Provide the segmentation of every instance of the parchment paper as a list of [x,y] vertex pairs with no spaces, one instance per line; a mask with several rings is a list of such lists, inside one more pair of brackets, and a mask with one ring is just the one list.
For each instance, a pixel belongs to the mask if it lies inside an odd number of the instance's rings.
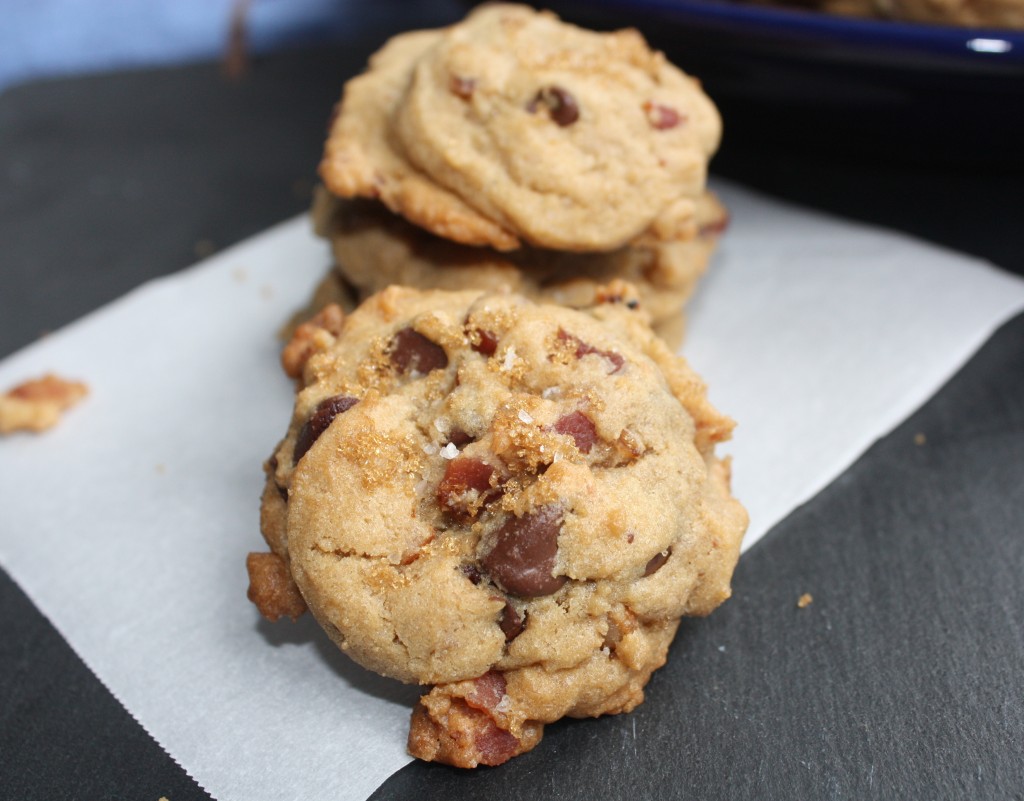
[[[0,363],[0,389],[50,370],[88,382],[92,393],[58,428],[42,436],[18,435],[0,442],[0,560],[90,667],[140,722],[213,796],[227,801],[363,799],[408,759],[404,750],[408,713],[417,691],[370,675],[338,653],[307,616],[298,623],[264,624],[246,598],[245,553],[262,548],[257,526],[262,461],[286,429],[293,391],[278,367],[277,328],[305,302],[330,263],[327,250],[302,218],[289,221],[185,272],[151,283]],[[710,385],[712,400],[741,423],[726,450],[734,456],[734,491],[751,512],[748,549],[776,522],[831,481],[873,442],[925,401],[1005,319],[1024,307],[1024,282],[971,259],[897,235],[822,216],[718,183],[734,222],[690,310],[685,354]]]

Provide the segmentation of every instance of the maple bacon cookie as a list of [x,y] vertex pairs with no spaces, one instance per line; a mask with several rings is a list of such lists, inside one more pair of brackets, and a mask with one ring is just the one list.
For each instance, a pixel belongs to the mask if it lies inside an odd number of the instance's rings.
[[330,241],[338,271],[363,299],[393,284],[425,289],[477,289],[491,291],[506,289],[529,297],[578,308],[595,305],[600,287],[618,279],[635,285],[639,302],[656,325],[678,315],[704,273],[729,216],[715,196],[707,191],[698,199],[695,219],[682,238],[674,241],[646,241],[608,252],[580,253],[525,247],[512,252],[462,245],[431,234],[387,210],[379,201],[341,200],[321,189],[317,194],[312,213],[317,233]]
[[456,765],[498,764],[536,745],[545,724],[560,718],[626,712],[642,701],[645,681],[663,662],[681,615],[705,615],[726,598],[747,514],[729,492],[728,464],[715,456],[715,445],[730,436],[733,423],[710,406],[701,380],[652,333],[643,316],[613,299],[586,312],[532,303],[518,295],[416,290],[393,287],[369,299],[349,316],[324,312],[324,328],[308,327],[287,366],[299,386],[291,425],[268,463],[261,524],[271,550],[250,566],[251,596],[268,616],[299,613],[306,603],[333,641],[361,665],[401,681],[433,685],[413,713],[409,744],[412,755]]
[[494,4],[475,9],[462,23],[437,31],[418,31],[393,38],[372,58],[367,71],[348,82],[326,144],[320,174],[333,195],[377,199],[414,224],[455,242],[509,251],[525,245],[567,251],[610,251],[645,237],[674,241],[693,220],[696,200],[704,189],[707,161],[718,145],[721,127],[717,111],[696,82],[650,48],[634,29],[600,34],[561,22],[552,14],[516,5]]

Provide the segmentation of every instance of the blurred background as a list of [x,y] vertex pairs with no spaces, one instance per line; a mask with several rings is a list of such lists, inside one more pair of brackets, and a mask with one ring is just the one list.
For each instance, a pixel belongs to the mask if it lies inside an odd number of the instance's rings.
[[370,3],[358,0],[31,0],[0,0],[0,89],[29,79],[157,65],[169,65],[219,58],[227,52],[232,35],[243,35],[248,52],[256,54],[341,40],[349,29],[371,23],[379,23],[389,17],[429,24],[460,4],[447,0],[432,2],[381,0]]
[[[0,263],[8,291],[0,295],[0,353],[7,353],[152,277],[172,272],[308,209],[328,119],[345,83],[390,34],[457,21],[474,3],[462,0],[0,0]],[[724,137],[711,173],[807,206],[909,233],[1024,273],[1024,257],[1017,239],[1024,157],[1024,34],[851,18],[737,0],[553,0],[544,4],[572,22],[600,30],[633,25],[674,62],[700,79],[724,118]],[[69,242],[74,243],[75,268],[56,270]]]

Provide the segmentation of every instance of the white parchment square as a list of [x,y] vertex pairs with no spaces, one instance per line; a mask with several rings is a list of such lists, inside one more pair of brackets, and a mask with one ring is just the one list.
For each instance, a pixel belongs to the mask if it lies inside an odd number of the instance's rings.
[[[276,329],[306,301],[331,260],[303,218],[283,224],[189,270],[151,283],[0,363],[0,388],[48,371],[87,381],[92,393],[58,428],[41,437],[15,436],[0,442],[0,484],[3,488],[0,560],[91,668],[153,736],[216,798],[241,801],[290,798],[362,800],[402,764],[409,708],[416,691],[372,676],[351,664],[320,635],[308,616],[297,624],[264,625],[246,599],[245,553],[259,548],[258,509],[262,462],[287,426],[293,390],[279,369]],[[1024,307],[1024,282],[963,256],[898,235],[825,217],[719,182],[733,221],[713,266],[691,306],[685,355],[709,382],[712,400],[741,423],[727,450],[734,456],[734,490],[752,513],[748,547],[797,505],[813,496],[870,445],[926,400],[1004,320]]]

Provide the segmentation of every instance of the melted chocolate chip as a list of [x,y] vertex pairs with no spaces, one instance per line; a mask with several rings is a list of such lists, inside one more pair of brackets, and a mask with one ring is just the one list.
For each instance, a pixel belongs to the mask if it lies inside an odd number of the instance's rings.
[[323,400],[319,403],[314,412],[301,428],[297,437],[293,453],[293,465],[297,463],[329,426],[336,416],[348,410],[357,403],[359,399],[348,396],[340,395]]
[[499,623],[500,627],[505,635],[506,643],[512,642],[525,629],[525,617],[520,615],[510,603],[506,601]]
[[573,95],[563,88],[558,86],[552,86],[541,89],[534,98],[527,106],[527,110],[534,114],[541,104],[547,107],[551,119],[562,128],[577,122],[580,113],[578,105]]
[[588,454],[598,438],[595,425],[586,415],[579,411],[575,411],[561,417],[554,425],[554,431],[560,434],[571,436],[577,448],[581,453]]
[[660,569],[667,561],[671,553],[671,548],[657,554],[648,561],[643,574],[646,577],[651,575]]
[[462,573],[466,576],[473,585],[479,585],[482,579],[482,575],[478,567],[473,564],[465,564],[460,567]]
[[666,130],[674,128],[686,121],[686,117],[682,114],[672,107],[652,102],[644,102],[643,109],[651,126],[657,130]]
[[425,375],[435,369],[442,369],[448,366],[448,358],[443,348],[411,328],[407,327],[397,332],[392,340],[390,350],[390,360],[399,373],[409,373]]
[[547,506],[521,517],[509,517],[497,531],[493,548],[482,560],[483,566],[503,589],[512,594],[522,597],[537,597],[553,594],[566,583],[566,576],[553,576],[558,547],[558,539],[564,511],[558,506]]
[[455,428],[450,431],[448,437],[448,442],[455,445],[457,448],[461,448],[474,441],[474,437],[461,429]]

